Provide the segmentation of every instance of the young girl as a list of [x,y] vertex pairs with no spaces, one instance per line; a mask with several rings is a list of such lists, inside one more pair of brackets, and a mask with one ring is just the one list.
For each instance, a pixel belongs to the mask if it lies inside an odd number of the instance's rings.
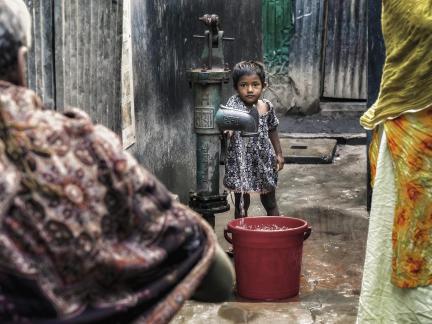
[[[224,186],[235,192],[235,218],[246,217],[250,202],[250,192],[259,192],[261,201],[268,215],[280,215],[276,200],[275,191],[277,185],[278,173],[284,166],[284,160],[281,149],[277,128],[279,122],[275,114],[272,104],[267,99],[260,100],[262,92],[266,85],[264,67],[261,63],[253,61],[244,61],[235,65],[233,72],[233,84],[237,94],[228,99],[227,106],[237,109],[248,111],[256,104],[259,115],[258,137],[240,137],[240,131],[227,132],[230,141],[227,153],[225,168]],[[241,197],[243,192],[243,202]]]

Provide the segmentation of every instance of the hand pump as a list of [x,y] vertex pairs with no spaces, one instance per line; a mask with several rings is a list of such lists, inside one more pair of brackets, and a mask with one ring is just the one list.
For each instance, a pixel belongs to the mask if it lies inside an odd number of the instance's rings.
[[221,133],[215,122],[215,116],[221,103],[222,84],[229,81],[230,71],[224,61],[223,50],[223,41],[235,39],[223,37],[224,33],[219,27],[219,16],[207,14],[199,18],[208,28],[203,35],[194,35],[194,37],[205,40],[206,45],[202,54],[202,68],[195,68],[187,71],[188,79],[192,85],[194,97],[194,128],[196,135],[196,156],[197,160],[196,191],[190,193],[189,206],[199,213],[214,227],[216,213],[221,213],[229,210],[226,192],[221,193],[219,188],[220,176],[219,172],[221,149]]

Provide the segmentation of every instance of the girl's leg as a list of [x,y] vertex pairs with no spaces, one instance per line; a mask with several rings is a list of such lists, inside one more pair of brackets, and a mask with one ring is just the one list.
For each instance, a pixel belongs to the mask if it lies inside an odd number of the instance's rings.
[[267,213],[267,216],[278,216],[280,215],[276,199],[275,189],[273,191],[263,194],[260,195],[260,199]]
[[[242,217],[239,215],[241,214],[240,209],[240,203],[241,193],[235,193],[235,219]],[[248,214],[247,214],[249,206],[250,206],[250,196],[248,193],[244,193],[243,195],[244,203],[244,208],[245,216],[246,218]]]

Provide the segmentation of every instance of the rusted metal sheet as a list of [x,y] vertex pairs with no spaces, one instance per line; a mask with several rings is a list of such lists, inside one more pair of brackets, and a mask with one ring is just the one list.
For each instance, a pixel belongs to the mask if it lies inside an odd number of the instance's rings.
[[295,95],[293,101],[293,105],[301,107],[302,112],[307,113],[312,113],[317,111],[319,104],[319,100],[321,93],[321,57],[323,42],[323,24],[325,1],[321,0],[295,0],[295,8],[294,12],[295,26],[295,32],[290,46],[289,71],[291,86]]
[[121,68],[123,12],[123,0],[27,0],[26,3],[32,15],[33,23],[33,45],[28,57],[28,79],[29,87],[35,90],[43,99],[47,106],[61,111],[69,106],[75,106],[87,111],[94,121],[103,124],[115,132],[120,133],[121,127]]
[[327,27],[325,47],[323,91],[323,96],[331,98],[352,99],[367,99],[367,89],[366,85],[367,79],[367,0],[328,0],[327,17],[326,27]]
[[26,0],[25,2],[32,16],[32,46],[28,52],[27,65],[27,76],[28,86],[39,94],[48,108],[54,109],[55,101],[54,71],[53,50],[53,24],[52,20],[53,4],[53,0]]
[[118,133],[121,129],[121,58],[122,36],[123,0],[112,1],[100,0],[63,0],[55,2],[54,10],[55,34],[56,90],[57,90],[56,105],[60,110],[68,106],[77,106],[88,112],[93,120],[104,125]]

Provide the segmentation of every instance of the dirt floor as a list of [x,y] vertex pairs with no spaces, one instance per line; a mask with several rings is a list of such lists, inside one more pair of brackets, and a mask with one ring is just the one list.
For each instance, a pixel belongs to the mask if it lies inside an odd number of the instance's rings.
[[[263,302],[247,300],[236,295],[235,290],[230,301],[221,304],[203,303],[188,301],[171,323],[217,324],[232,323],[339,323],[344,324],[355,323],[362,272],[367,231],[366,190],[366,148],[362,145],[350,146],[346,145],[337,147],[333,164],[286,164],[280,175],[279,188],[277,192],[279,207],[283,215],[301,218],[307,221],[312,227],[312,234],[304,244],[300,293],[296,298],[273,302]],[[232,216],[232,211],[216,216],[216,231],[220,244],[226,249],[229,245],[223,237],[223,229]],[[249,215],[265,215],[264,210],[259,202],[259,197],[253,196]]]

